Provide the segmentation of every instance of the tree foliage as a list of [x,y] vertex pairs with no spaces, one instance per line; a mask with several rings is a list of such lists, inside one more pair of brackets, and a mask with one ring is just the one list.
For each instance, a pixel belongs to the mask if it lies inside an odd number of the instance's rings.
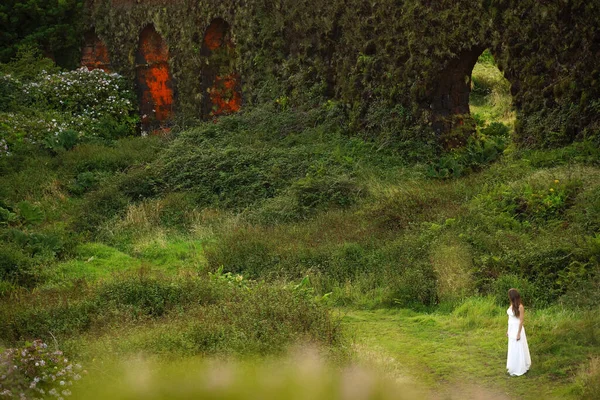
[[73,66],[77,60],[76,56],[81,39],[80,28],[81,14],[83,7],[83,0],[3,0],[0,4],[0,62],[8,62],[15,56],[19,48],[24,45],[33,45],[39,48],[47,55],[55,58],[58,64],[65,66]]

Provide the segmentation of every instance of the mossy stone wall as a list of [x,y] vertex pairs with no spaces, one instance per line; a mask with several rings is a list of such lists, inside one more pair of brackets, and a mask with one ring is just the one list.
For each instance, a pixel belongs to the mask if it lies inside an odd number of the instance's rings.
[[132,78],[135,74],[135,55],[140,32],[150,23],[168,44],[173,83],[176,93],[175,110],[178,116],[204,116],[206,112],[202,105],[208,83],[203,81],[203,69],[212,61],[201,51],[204,34],[212,21],[220,17],[229,24],[234,49],[228,62],[222,62],[224,75],[235,73],[240,74],[244,108],[284,98],[287,104],[314,106],[330,99],[339,100],[358,127],[374,107],[405,110],[403,124],[421,126],[424,131],[435,132],[441,142],[459,146],[467,131],[469,78],[477,57],[485,48],[490,48],[510,83],[518,118],[516,139],[521,145],[544,146],[557,145],[585,137],[600,137],[600,31],[600,2],[578,0],[543,1],[539,0],[252,0],[239,1],[205,0],[92,0],[87,7],[87,23],[107,45],[113,69]]

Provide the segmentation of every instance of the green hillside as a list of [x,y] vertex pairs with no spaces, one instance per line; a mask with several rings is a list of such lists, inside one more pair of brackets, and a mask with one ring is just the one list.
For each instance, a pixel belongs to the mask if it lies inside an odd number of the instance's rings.
[[[134,135],[137,122],[131,92],[122,78],[99,73],[40,71],[48,63],[33,56],[29,77],[13,64],[3,64],[0,91],[12,94],[0,109],[0,348],[27,347],[41,355],[44,351],[32,344],[37,338],[84,366],[88,374],[70,389],[79,398],[140,398],[127,374],[120,375],[121,361],[136,362],[150,371],[140,387],[157,398],[213,397],[213,381],[193,380],[177,385],[191,368],[212,368],[209,360],[231,360],[227,399],[250,398],[245,388],[267,397],[330,398],[342,395],[350,364],[376,372],[363,376],[367,398],[391,398],[400,384],[407,398],[459,398],[462,393],[489,398],[597,398],[600,392],[600,149],[597,143],[582,141],[550,150],[532,150],[512,145],[511,97],[493,60],[482,58],[474,70],[471,106],[478,130],[465,147],[447,152],[414,133],[373,138],[367,130],[354,135],[343,106],[331,100],[315,108],[294,108],[275,102],[207,122],[182,123],[166,134],[143,137]],[[527,310],[526,323],[534,362],[526,377],[508,380],[504,372],[507,289],[519,288]],[[319,373],[301,381],[304,359],[284,356],[295,346],[317,349]],[[20,390],[37,370],[0,381],[0,390]],[[8,368],[19,356],[7,351],[0,360],[0,368]],[[280,369],[282,385],[270,386],[266,377]],[[108,377],[114,385],[102,386]]]

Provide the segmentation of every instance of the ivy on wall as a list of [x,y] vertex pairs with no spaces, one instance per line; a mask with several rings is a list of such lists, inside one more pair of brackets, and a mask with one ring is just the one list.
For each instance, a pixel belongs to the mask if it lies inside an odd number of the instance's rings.
[[[471,125],[465,104],[472,61],[483,49],[490,48],[509,82],[518,117],[515,139],[521,146],[554,146],[585,138],[600,140],[600,47],[600,3],[583,0],[542,1],[538,0],[343,0],[247,0],[239,2],[216,0],[90,0],[85,9],[85,29],[93,29],[108,47],[114,70],[135,79],[135,58],[140,32],[150,23],[167,43],[178,116],[206,116],[207,87],[211,87],[210,76],[225,76],[233,71],[240,75],[244,108],[284,98],[287,105],[311,107],[332,99],[338,100],[356,130],[375,135],[386,129],[388,135],[399,135],[418,130],[425,140],[434,135],[438,141],[460,146]],[[202,52],[202,42],[210,23],[220,18],[228,24],[231,40],[228,62],[218,62],[225,70],[203,75],[203,69],[216,67],[210,55]],[[381,118],[396,118],[395,125]]]

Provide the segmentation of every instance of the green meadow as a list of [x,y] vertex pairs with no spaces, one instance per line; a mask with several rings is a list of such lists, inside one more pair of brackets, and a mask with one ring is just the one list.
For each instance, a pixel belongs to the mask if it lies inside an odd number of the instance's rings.
[[[50,138],[44,136],[46,123],[70,120],[76,111],[63,109],[42,99],[14,98],[0,113],[0,127],[8,150],[0,156],[0,347],[4,352],[0,362],[0,394],[29,390],[35,375],[52,377],[41,381],[47,395],[61,381],[74,398],[293,398],[592,399],[600,397],[600,146],[585,141],[554,149],[522,149],[510,143],[515,118],[507,85],[490,54],[484,53],[474,70],[471,109],[478,130],[463,149],[441,152],[435,146],[405,135],[378,140],[366,135],[352,135],[341,105],[331,102],[306,110],[270,104],[211,122],[177,125],[169,136],[132,136],[132,120],[108,114],[83,130],[69,125]],[[525,376],[511,379],[505,372],[507,289],[519,288],[526,308],[525,324],[534,365]],[[83,372],[74,374],[64,357],[80,365]],[[28,77],[10,85],[26,85]]]

